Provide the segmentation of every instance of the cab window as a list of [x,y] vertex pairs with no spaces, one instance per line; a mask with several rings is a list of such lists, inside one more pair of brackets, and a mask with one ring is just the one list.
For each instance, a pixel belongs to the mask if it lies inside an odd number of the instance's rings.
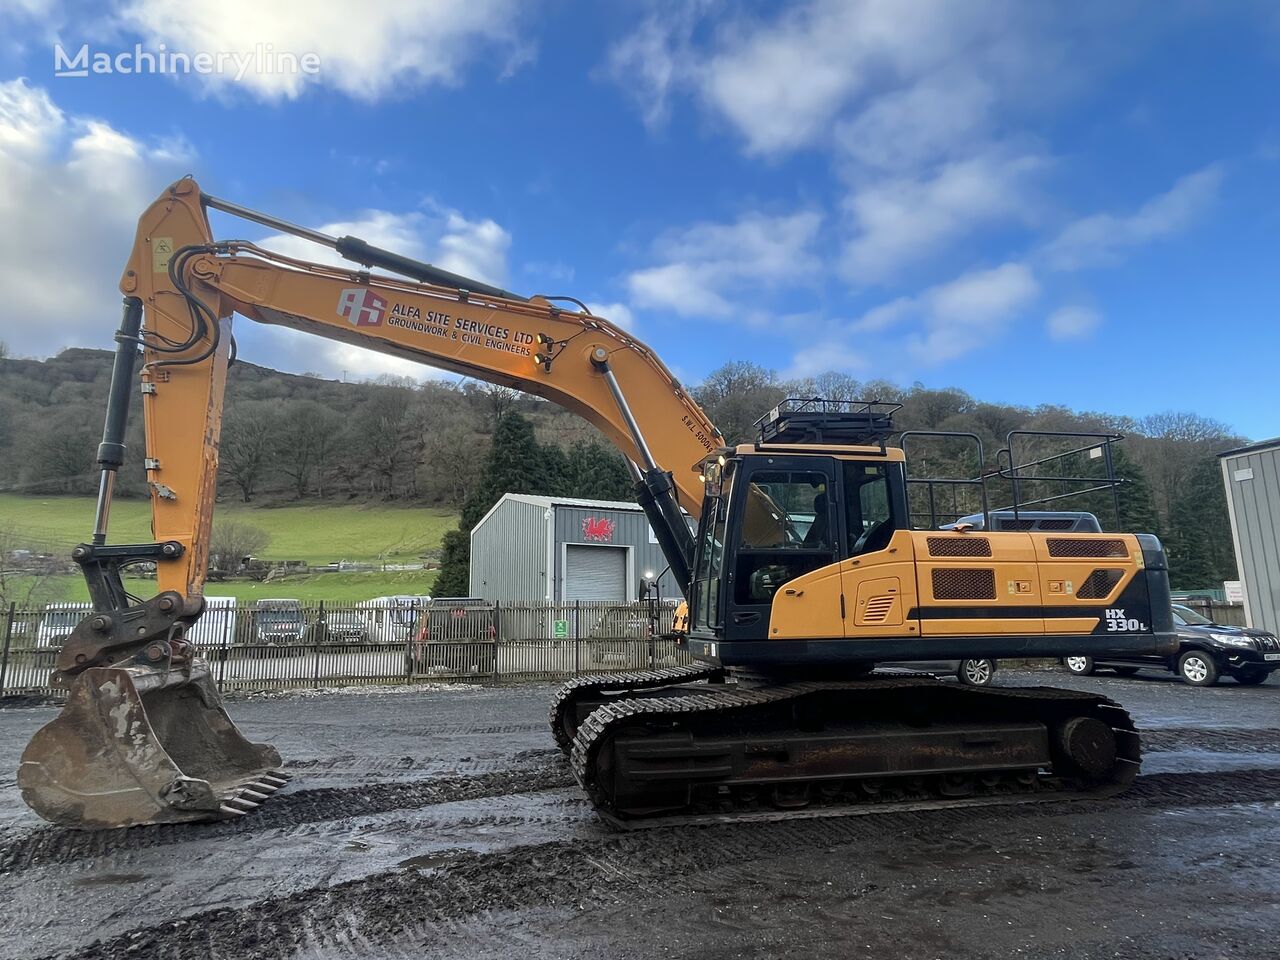
[[846,556],[853,556],[886,548],[895,528],[888,476],[885,465],[845,461],[843,466],[844,472],[846,519]]
[[833,562],[837,543],[829,474],[824,472],[801,470],[767,470],[752,472],[746,491],[739,527],[732,600],[735,605],[769,604],[781,585],[803,574]]

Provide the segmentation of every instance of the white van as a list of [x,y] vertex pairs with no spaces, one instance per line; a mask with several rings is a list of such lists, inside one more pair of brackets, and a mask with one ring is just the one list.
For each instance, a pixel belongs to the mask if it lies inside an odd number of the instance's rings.
[[36,634],[36,647],[56,647],[61,645],[75,628],[92,611],[92,604],[88,602],[55,602],[44,605]]
[[412,637],[419,618],[424,615],[431,602],[431,596],[396,595],[376,598],[357,604],[365,612],[369,639],[378,642],[406,642]]
[[189,641],[204,649],[218,649],[224,647],[231,647],[235,639],[237,599],[233,597],[219,597],[205,596],[205,610],[186,636]]

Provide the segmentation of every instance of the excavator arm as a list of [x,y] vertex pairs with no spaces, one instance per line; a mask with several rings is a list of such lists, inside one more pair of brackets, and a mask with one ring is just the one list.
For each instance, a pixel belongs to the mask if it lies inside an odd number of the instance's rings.
[[[232,314],[393,355],[540,396],[575,412],[598,428],[638,470],[639,494],[678,581],[687,582],[688,534],[675,503],[696,515],[703,495],[696,465],[723,442],[717,430],[653,352],[621,328],[582,309],[568,310],[542,297],[528,299],[347,238],[331,238],[202,194],[192,179],[177,182],[143,214],[121,287],[127,298],[141,299],[145,317],[142,383],[147,449],[147,475],[152,497],[155,540],[182,545],[181,555],[160,561],[158,585],[190,597],[201,594],[211,520]],[[414,280],[286,258],[247,241],[214,242],[205,212],[212,205],[331,247],[363,264],[413,275]],[[201,336],[182,353],[167,352],[190,341],[194,332]]]
[[[698,465],[724,441],[655,354],[624,330],[585,309],[563,309],[560,298],[526,298],[346,237],[330,237],[202,193],[192,178],[173,183],[143,214],[120,286],[125,298],[99,463],[102,470],[93,537],[73,552],[88,581],[94,612],[64,641],[51,682],[68,690],[67,707],[28,744],[18,773],[24,799],[45,818],[74,827],[108,827],[237,816],[251,809],[285,781],[274,749],[246,741],[225,713],[204,661],[185,635],[201,613],[216,488],[218,451],[234,314],[398,356],[547,398],[592,422],[628,458],[638,497],[677,581],[688,592],[694,542],[680,508],[696,513],[703,497]],[[153,543],[108,544],[107,533],[115,476],[123,462],[125,425],[139,351]],[[210,207],[330,247],[353,264],[342,268],[285,257],[248,241],[216,241],[208,224]],[[122,570],[139,562],[155,563],[158,593],[140,601],[125,592]]]

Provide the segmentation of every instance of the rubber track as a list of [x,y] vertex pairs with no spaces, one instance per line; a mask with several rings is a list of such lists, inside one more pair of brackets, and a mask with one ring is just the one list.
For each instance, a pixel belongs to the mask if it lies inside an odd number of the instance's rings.
[[[581,785],[598,811],[618,827],[638,830],[670,821],[682,824],[785,819],[797,812],[763,812],[759,814],[678,814],[631,820],[615,816],[609,798],[594,777],[596,757],[622,725],[649,717],[692,719],[714,713],[751,710],[821,693],[846,692],[855,697],[859,692],[929,688],[943,682],[931,677],[916,675],[899,678],[881,678],[823,683],[809,681],[757,687],[717,686],[681,697],[621,700],[605,704],[593,711],[578,731],[571,756],[571,767],[575,780]],[[1122,753],[1129,748],[1130,770],[1114,782],[1080,790],[948,799],[942,798],[911,802],[911,809],[932,809],[1108,797],[1123,791],[1136,774],[1139,764],[1136,730],[1128,713],[1115,701],[1093,694],[1062,688],[995,688],[965,689],[965,696],[975,698],[1077,702],[1082,710],[1102,714],[1110,727],[1135,733],[1132,744],[1117,743]],[[894,804],[887,802],[801,810],[798,815],[806,817],[887,812]]]
[[736,864],[883,840],[884,836],[955,831],[974,837],[1001,832],[1012,820],[1075,815],[1107,815],[1118,809],[1219,806],[1280,801],[1280,769],[1141,776],[1124,796],[1111,800],[979,810],[950,809],[927,812],[890,812],[881,817],[678,829],[551,842],[493,853],[465,853],[446,859],[430,871],[400,870],[239,907],[219,908],[129,932],[62,956],[64,960],[189,960],[196,957],[278,960],[316,952],[328,957],[382,955],[370,946],[381,943],[403,948],[440,939],[440,927],[470,916],[531,907],[585,906],[696,892],[697,874]]
[[660,688],[666,686],[694,682],[722,675],[725,670],[708,664],[697,663],[689,665],[646,671],[638,671],[579,677],[564,684],[557,693],[550,706],[548,720],[557,745],[566,756],[570,755],[574,740],[564,732],[564,717],[576,695],[597,693],[605,691],[634,691]]
[[566,787],[573,783],[559,762],[550,765],[467,777],[446,777],[400,783],[365,784],[346,788],[324,788],[279,795],[248,816],[227,821],[162,825],[88,832],[43,826],[0,845],[0,872],[11,872],[149,848],[319,822],[386,813],[391,811]]

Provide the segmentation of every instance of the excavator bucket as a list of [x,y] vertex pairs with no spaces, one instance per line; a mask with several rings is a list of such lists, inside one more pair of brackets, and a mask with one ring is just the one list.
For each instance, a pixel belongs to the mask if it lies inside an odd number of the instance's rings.
[[38,731],[22,755],[17,779],[25,802],[42,817],[60,825],[83,829],[104,829],[148,824],[229,819],[249,813],[288,781],[279,771],[280,757],[274,747],[248,742],[225,712],[204,660],[198,658],[184,669],[120,666],[88,668],[74,680],[62,714]]

